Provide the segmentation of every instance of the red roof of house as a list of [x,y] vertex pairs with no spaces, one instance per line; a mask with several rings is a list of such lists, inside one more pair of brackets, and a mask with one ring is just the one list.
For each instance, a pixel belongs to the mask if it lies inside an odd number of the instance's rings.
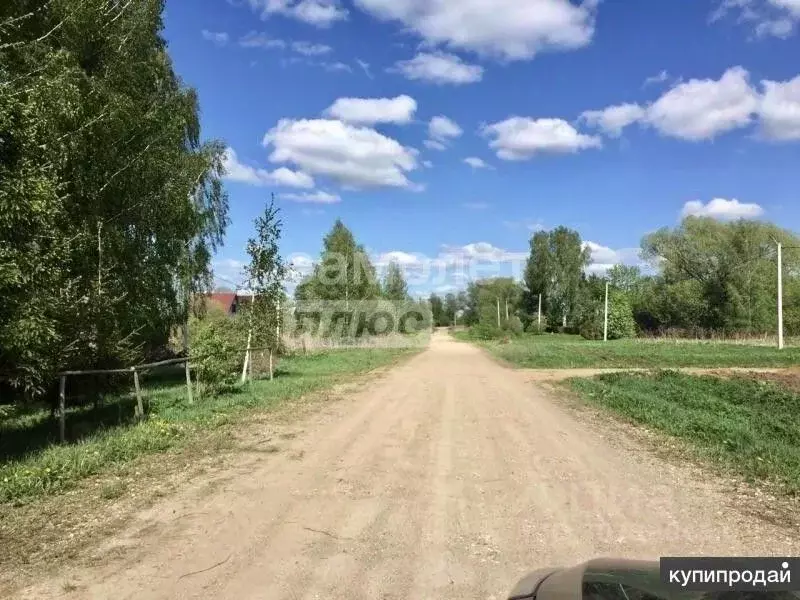
[[227,310],[235,303],[237,294],[233,292],[222,292],[220,293],[211,293],[206,296],[207,299],[220,305]]

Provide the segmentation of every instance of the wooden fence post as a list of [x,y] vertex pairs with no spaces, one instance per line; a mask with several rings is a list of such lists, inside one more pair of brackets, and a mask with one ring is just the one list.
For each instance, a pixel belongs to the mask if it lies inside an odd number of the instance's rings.
[[135,367],[131,367],[133,372],[135,389],[137,402],[135,415],[137,420],[142,420],[144,417],[144,412],[141,393],[139,378],[138,373]]
[[270,380],[273,380],[273,352],[271,348],[269,350],[269,374]]
[[185,363],[185,373],[187,389],[187,396],[189,404],[193,404],[193,399],[192,384],[190,372],[190,366],[188,357]]
[[59,436],[61,444],[65,442],[65,396],[66,376],[62,375],[60,378],[59,389]]

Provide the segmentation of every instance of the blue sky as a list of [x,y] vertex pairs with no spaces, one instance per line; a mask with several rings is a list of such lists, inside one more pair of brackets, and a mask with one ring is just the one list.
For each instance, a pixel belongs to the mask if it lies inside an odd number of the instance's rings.
[[[637,263],[635,249],[644,233],[678,223],[681,214],[706,214],[722,219],[757,216],[800,231],[800,0],[584,0],[237,0],[167,1],[165,35],[178,73],[200,92],[204,137],[223,139],[229,147],[227,184],[233,221],[215,266],[220,278],[236,279],[253,221],[274,191],[286,220],[282,250],[300,266],[318,255],[322,236],[339,216],[381,264],[396,258],[412,272],[442,272],[414,278],[414,292],[447,291],[478,275],[518,272],[533,230],[562,224],[578,229],[593,249],[596,271],[616,262]],[[463,275],[451,276],[455,264],[470,265]]]

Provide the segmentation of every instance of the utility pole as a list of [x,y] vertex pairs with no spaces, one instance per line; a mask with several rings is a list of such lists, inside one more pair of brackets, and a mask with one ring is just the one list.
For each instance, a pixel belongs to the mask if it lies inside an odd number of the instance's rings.
[[538,299],[538,328],[541,329],[542,313],[542,295],[540,292]]
[[782,244],[778,241],[777,248],[777,253],[778,275],[777,279],[778,283],[778,348],[782,350],[784,347],[784,337],[783,314],[783,288],[782,265]]
[[497,306],[497,323],[498,329],[501,325],[500,312],[500,300],[498,296],[496,300]]
[[609,303],[609,283],[610,282],[606,281],[605,290],[605,299],[604,322],[604,342],[608,342],[608,325]]

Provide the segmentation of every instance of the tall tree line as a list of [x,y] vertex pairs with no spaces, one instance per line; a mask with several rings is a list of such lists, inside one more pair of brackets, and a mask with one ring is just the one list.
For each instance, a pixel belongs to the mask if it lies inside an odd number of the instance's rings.
[[[777,325],[777,242],[783,243],[784,316],[787,334],[800,334],[800,237],[771,223],[751,220],[721,222],[709,218],[687,217],[675,228],[664,228],[644,237],[641,243],[642,266],[616,265],[606,272],[590,274],[590,251],[578,232],[564,227],[534,233],[530,241],[530,253],[521,283],[507,277],[471,282],[467,288],[467,302],[462,323],[481,326],[486,335],[499,335],[519,328],[510,318],[518,315],[525,329],[537,331],[541,305],[543,329],[581,333],[591,339],[603,338],[605,283],[610,283],[609,335],[613,338],[644,334],[674,333],[678,335],[701,336],[714,334],[755,334],[774,333]],[[508,298],[512,307],[506,318],[505,306]]]
[[109,2],[105,0],[8,0],[0,8],[0,298],[0,375],[16,389],[35,394],[42,391],[56,371],[69,367],[110,366],[141,359],[165,343],[171,326],[185,321],[191,291],[206,288],[211,284],[210,259],[222,240],[228,221],[228,202],[221,183],[223,144],[201,141],[197,95],[176,76],[161,33],[164,1]]
[[665,228],[646,236],[642,242],[643,255],[657,272],[655,276],[640,277],[630,292],[639,327],[646,330],[661,330],[669,328],[754,333],[774,332],[776,328],[777,284],[777,243],[781,242],[787,249],[783,259],[784,295],[787,329],[793,333],[800,332],[800,249],[800,237],[771,223],[751,220],[742,220],[725,223],[706,218],[688,217],[675,229]]
[[776,249],[779,241],[787,248],[784,258],[784,299],[787,331],[800,333],[800,237],[769,222],[749,220],[722,222],[708,218],[688,217],[674,229],[664,228],[648,235],[641,241],[642,259],[650,266],[645,270],[634,266],[616,265],[601,276],[587,274],[589,251],[577,232],[561,227],[551,231],[538,232],[531,238],[531,250],[524,276],[523,318],[529,324],[537,313],[540,294],[548,326],[581,329],[592,338],[600,332],[598,307],[603,304],[605,281],[610,282],[612,317],[622,334],[675,332],[693,335],[721,332],[756,334],[774,332],[776,327],[777,283]]

